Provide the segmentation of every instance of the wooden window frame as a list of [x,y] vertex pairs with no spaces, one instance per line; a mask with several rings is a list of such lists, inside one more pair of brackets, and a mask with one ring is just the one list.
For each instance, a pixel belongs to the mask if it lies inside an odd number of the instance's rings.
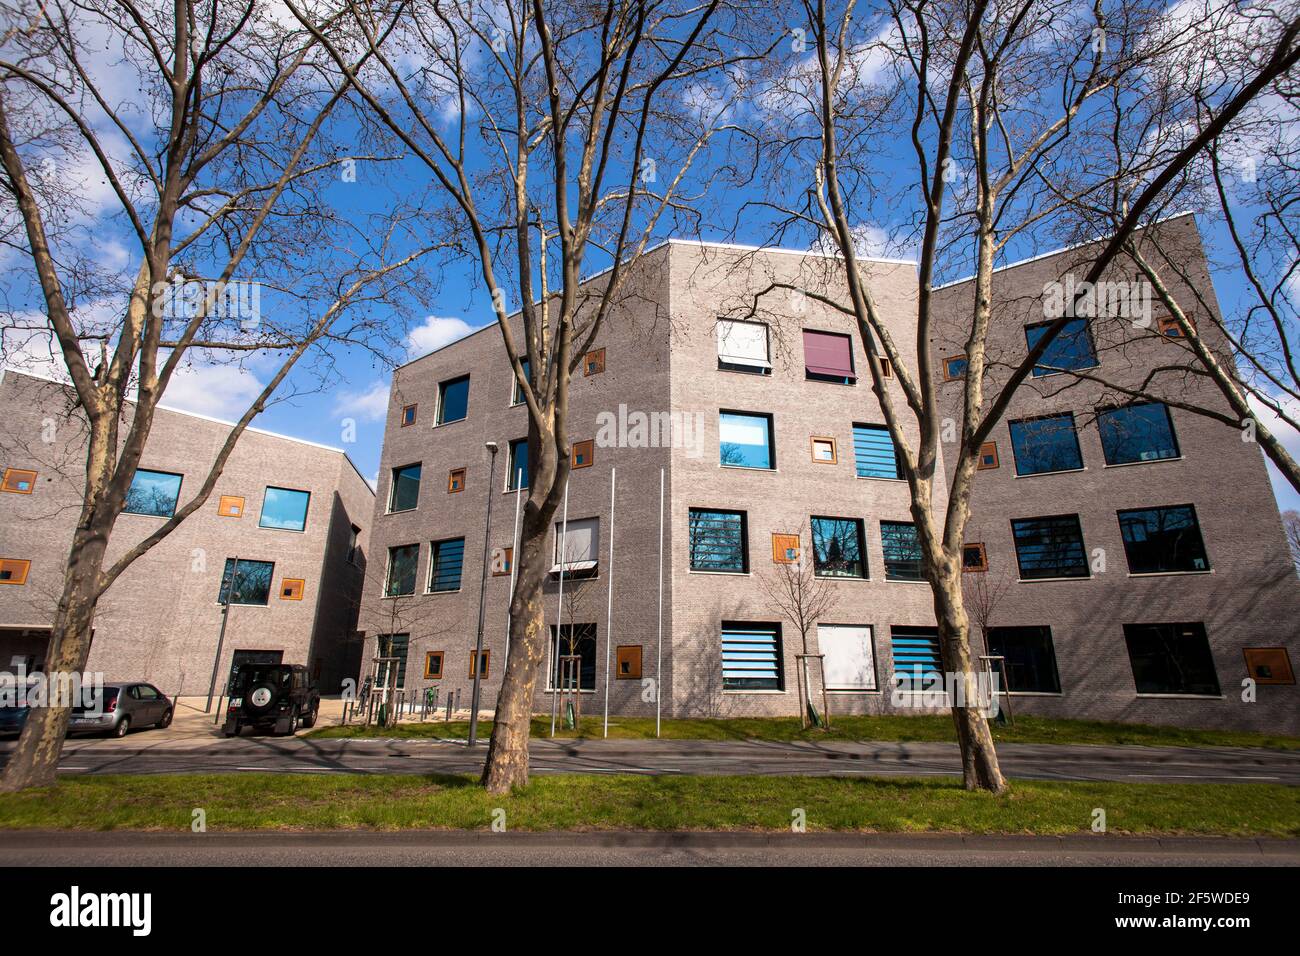
[[[638,680],[642,678],[643,664],[643,645],[617,645],[616,650],[615,664],[616,668],[615,676],[616,680]],[[624,673],[622,665],[626,658],[630,662],[635,660],[635,668],[629,668],[628,673]]]
[[305,579],[301,579],[283,578],[281,584],[279,591],[280,600],[298,601],[302,601],[305,590]]
[[[773,562],[779,564],[792,564],[797,563],[801,554],[801,541],[799,535],[773,532],[771,536],[772,540],[772,554]],[[797,556],[793,558],[786,557],[786,553],[790,548],[791,541]]]
[[[583,372],[585,377],[603,373],[606,367],[605,348],[601,347],[590,351],[585,354],[583,360]],[[593,361],[598,367],[593,369]]]
[[961,359],[968,362],[968,356],[964,353],[960,353],[943,358],[943,379],[945,382],[962,380],[965,376],[965,371],[960,375],[952,376],[949,372],[949,364],[953,361]]
[[[414,403],[409,405],[403,406],[399,421],[401,427],[408,427],[416,424],[418,413],[418,403]],[[410,412],[410,421],[407,420],[407,413]]]
[[[1296,681],[1287,648],[1283,646],[1257,646],[1242,648],[1247,670],[1247,676],[1259,685],[1294,685]],[[1252,658],[1252,654],[1258,655],[1262,652],[1274,655],[1280,654],[1285,667],[1285,674],[1269,678],[1255,677],[1255,662]]]
[[[816,464],[831,465],[838,464],[838,456],[837,443],[835,438],[830,436],[810,436],[810,453],[812,462]],[[826,442],[830,444],[832,455],[829,460],[817,458],[816,447],[818,442]]]
[[[988,562],[985,544],[981,542],[972,542],[963,544],[962,549],[962,569],[964,573],[988,572]],[[965,555],[966,549],[978,549],[980,557],[980,564],[977,566],[967,566],[965,559]]]
[[[38,472],[34,470],[14,468],[5,468],[3,478],[0,482],[0,491],[9,493],[29,495],[33,493],[38,475]],[[21,476],[31,476],[27,480],[30,486],[26,491],[17,487],[17,483],[25,479]]]
[[[445,675],[445,651],[430,651],[426,653],[424,669],[424,679],[429,680],[441,680]],[[431,671],[430,663],[436,658],[438,662],[438,670],[436,674]]]
[[0,558],[0,569],[6,569],[17,576],[6,579],[0,579],[0,585],[13,585],[18,586],[25,585],[30,572],[31,561],[28,559]]
[[[1172,314],[1167,313],[1156,320],[1156,326],[1159,336],[1163,339],[1182,340],[1186,339],[1176,319]],[[1196,323],[1193,315],[1185,315],[1186,320],[1192,331],[1196,332]],[[1178,335],[1170,335],[1169,330],[1177,331]]]
[[[491,658],[491,650],[485,647],[482,651],[484,663],[482,679],[486,679],[490,676]],[[473,679],[475,675],[475,649],[471,648],[469,652],[469,665],[468,678]]]
[[[449,472],[447,491],[450,494],[462,492],[465,488],[467,472],[465,467],[451,469]],[[457,487],[457,479],[459,475],[459,487]]]
[[881,367],[881,373],[883,378],[892,378],[893,374],[892,363],[888,357],[884,356],[878,356]]
[[[996,441],[984,442],[980,447],[977,459],[977,470],[993,470],[1000,467],[1000,461]],[[991,464],[985,464],[984,459],[988,453],[992,455],[993,461]]]
[[[224,495],[219,497],[218,511],[218,515],[224,517],[237,518],[243,518],[245,511],[245,498],[241,496]],[[237,511],[231,511],[232,504],[237,502]]]
[[503,548],[493,549],[493,554],[497,551],[503,552],[506,564],[506,569],[501,571],[491,570],[491,576],[511,576],[513,568],[513,547],[509,546]]
[[[571,448],[571,467],[575,469],[591,467],[594,463],[594,440],[589,439],[574,443]],[[587,462],[579,464],[577,460],[580,449],[585,450]]]

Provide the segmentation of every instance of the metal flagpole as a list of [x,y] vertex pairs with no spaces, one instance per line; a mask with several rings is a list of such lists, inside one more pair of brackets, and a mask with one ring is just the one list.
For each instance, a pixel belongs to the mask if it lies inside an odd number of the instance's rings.
[[567,549],[567,513],[569,488],[566,482],[561,535],[557,547],[559,554],[559,580],[557,618],[554,646],[548,640],[548,677],[551,681],[552,689],[551,737],[554,737],[558,702],[558,675],[552,667],[552,655],[558,656],[559,643],[563,621],[563,595],[565,564]]
[[664,469],[661,467],[659,529],[659,574],[658,597],[658,626],[656,676],[656,737],[660,737],[661,721],[662,675],[662,636],[663,614],[663,558],[664,530]]
[[517,474],[515,519],[510,562],[510,584],[507,611],[505,650],[505,662],[508,667],[510,648],[510,637],[512,618],[512,605],[516,576],[515,569],[518,556],[520,512],[522,489],[522,469],[518,469]]
[[609,563],[607,589],[607,623],[605,635],[606,645],[606,669],[604,715],[604,737],[608,737],[609,713],[609,701],[611,674],[610,668],[612,645],[612,607],[614,556],[614,523],[616,468],[611,467],[611,493],[609,543]]

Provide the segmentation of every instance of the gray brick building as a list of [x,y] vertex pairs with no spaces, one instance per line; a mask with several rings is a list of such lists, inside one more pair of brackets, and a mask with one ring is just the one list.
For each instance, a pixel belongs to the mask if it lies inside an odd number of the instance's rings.
[[[563,625],[582,661],[583,713],[600,712],[607,686],[612,714],[654,714],[657,689],[665,716],[795,715],[800,635],[771,605],[766,588],[797,548],[833,588],[834,602],[809,635],[809,652],[826,654],[826,684],[835,713],[895,713],[894,668],[934,661],[938,653],[931,599],[909,540],[909,492],[893,468],[892,450],[851,317],[785,287],[840,293],[839,260],[802,253],[672,240],[646,253],[632,267],[630,284],[572,385],[570,416],[575,458],[568,498],[569,544],[556,557],[546,596],[547,623]],[[976,527],[990,576],[1016,566],[1011,520],[1081,511],[1087,545],[1106,546],[1111,570],[1082,579],[1014,581],[997,620],[999,645],[1013,665],[1016,708],[1060,715],[1296,730],[1298,720],[1294,686],[1261,686],[1255,705],[1240,701],[1245,646],[1293,647],[1300,600],[1259,449],[1242,443],[1235,429],[1176,415],[1180,460],[1103,470],[1098,438],[1084,438],[1085,471],[1017,481],[1007,447],[1001,470],[980,473]],[[367,662],[383,648],[404,659],[403,686],[468,692],[486,542],[485,706],[492,706],[502,676],[517,495],[509,475],[528,427],[495,325],[398,368],[393,379],[362,612]],[[1210,560],[1209,569],[1150,578],[1126,573],[1115,510],[1195,503]],[[1204,627],[1218,688],[1203,684],[1204,654],[1189,652],[1202,673],[1191,693],[1138,693],[1161,669],[1155,632],[1136,634],[1137,670],[1130,662],[1124,625],[1166,623]],[[873,296],[904,349],[915,348],[915,264],[881,260],[866,264]],[[1183,488],[1146,497],[1138,489],[1173,473]],[[1039,282],[1038,273],[1002,272],[998,283]],[[1048,655],[1059,686],[1037,687]],[[959,308],[963,286],[943,290],[945,308]],[[501,449],[489,484],[488,440]],[[1023,332],[1007,317],[1007,348]],[[660,475],[664,485],[662,565],[660,547]],[[536,707],[545,712],[551,698],[540,688]]]
[[[374,493],[343,451],[251,428],[242,437],[204,507],[125,571],[100,601],[87,669],[109,679],[148,679],[169,694],[206,694],[221,627],[223,586],[232,578],[235,584],[219,671],[219,685],[234,661],[254,657],[308,664],[328,694],[357,673],[361,645],[356,626]],[[0,670],[42,667],[52,612],[58,597],[84,480],[85,420],[73,407],[73,393],[64,385],[7,370],[0,379],[0,446],[3,489],[0,496]],[[160,407],[127,504],[110,541],[109,562],[149,533],[199,486],[229,430],[229,423]]]

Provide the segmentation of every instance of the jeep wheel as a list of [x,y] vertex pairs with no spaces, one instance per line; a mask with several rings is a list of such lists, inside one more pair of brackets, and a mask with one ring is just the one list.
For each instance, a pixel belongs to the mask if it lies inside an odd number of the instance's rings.
[[296,712],[292,712],[289,716],[288,728],[285,735],[288,736],[293,736],[297,732],[299,721],[298,715]]
[[130,716],[123,716],[120,720],[114,727],[111,732],[112,736],[116,738],[123,738],[128,734],[130,727]]
[[302,727],[306,729],[312,728],[316,722],[318,716],[319,706],[319,700],[312,704],[308,714],[302,719]]

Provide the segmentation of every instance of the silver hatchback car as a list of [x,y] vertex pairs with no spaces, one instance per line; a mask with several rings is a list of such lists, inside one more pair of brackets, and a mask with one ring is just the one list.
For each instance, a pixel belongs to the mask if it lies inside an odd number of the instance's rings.
[[104,683],[103,699],[90,706],[77,706],[72,709],[69,725],[69,733],[105,733],[115,737],[124,737],[130,730],[150,726],[165,728],[169,726],[173,717],[172,703],[160,690],[151,684],[142,682]]

